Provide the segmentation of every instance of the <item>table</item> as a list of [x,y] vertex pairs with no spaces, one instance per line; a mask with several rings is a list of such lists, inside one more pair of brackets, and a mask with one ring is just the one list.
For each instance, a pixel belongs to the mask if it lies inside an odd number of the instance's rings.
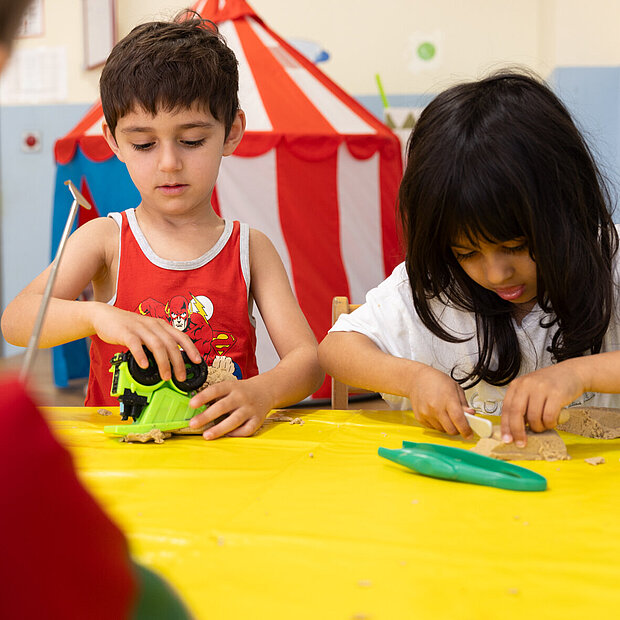
[[[268,422],[254,438],[226,438],[207,443],[200,437],[178,437],[161,444],[126,444],[103,434],[103,426],[111,421],[92,408],[43,408],[60,440],[70,449],[83,482],[126,533],[135,558],[168,579],[198,618],[379,619],[604,618],[617,617],[620,599],[620,440],[593,440],[562,433],[572,459],[568,461],[519,463],[547,477],[547,492],[518,492],[424,477],[377,456],[377,447],[399,448],[403,440],[429,442],[468,448],[475,442],[450,437],[418,426],[410,412],[374,411],[291,410],[285,413],[304,423]],[[583,459],[603,455],[606,464],[592,466]]]

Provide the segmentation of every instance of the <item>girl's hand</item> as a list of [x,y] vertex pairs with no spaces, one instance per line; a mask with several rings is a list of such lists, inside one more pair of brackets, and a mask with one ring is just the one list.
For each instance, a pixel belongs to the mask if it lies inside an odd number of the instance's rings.
[[561,409],[579,397],[586,389],[581,375],[578,371],[580,358],[575,358],[530,373],[512,381],[507,391],[502,408],[501,423],[502,440],[505,444],[514,441],[518,447],[525,447],[527,440],[525,426],[526,420],[533,431],[538,432],[554,428],[557,424]]
[[465,410],[474,414],[474,410],[469,407],[463,390],[456,382],[447,375],[437,369],[427,366],[417,372],[414,383],[409,390],[409,397],[416,420],[424,426],[454,435],[461,434],[465,439],[473,435],[464,415]]
[[178,380],[183,381],[186,377],[186,370],[179,346],[183,349],[194,363],[200,363],[202,359],[195,345],[187,335],[170,325],[167,321],[122,310],[100,303],[95,303],[92,307],[92,321],[94,332],[107,343],[120,345],[128,348],[141,368],[148,368],[148,360],[142,347],[144,345],[153,353],[162,380],[170,380],[173,372]]
[[195,395],[190,402],[191,407],[197,408],[209,402],[214,401],[205,411],[193,417],[189,424],[191,428],[197,428],[223,415],[229,414],[224,420],[206,430],[202,435],[207,441],[225,435],[233,437],[251,436],[259,429],[271,408],[271,401],[262,382],[253,381],[255,378],[237,381],[224,381],[210,386]]

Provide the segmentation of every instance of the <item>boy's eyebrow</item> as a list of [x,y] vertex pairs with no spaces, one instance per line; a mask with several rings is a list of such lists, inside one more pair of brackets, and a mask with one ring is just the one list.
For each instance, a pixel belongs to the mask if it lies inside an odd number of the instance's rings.
[[[182,124],[178,126],[178,129],[190,129],[199,128],[210,129],[214,127],[215,123],[206,121],[204,122],[191,122]],[[148,133],[154,131],[153,127],[147,126],[133,125],[120,129],[121,133]]]

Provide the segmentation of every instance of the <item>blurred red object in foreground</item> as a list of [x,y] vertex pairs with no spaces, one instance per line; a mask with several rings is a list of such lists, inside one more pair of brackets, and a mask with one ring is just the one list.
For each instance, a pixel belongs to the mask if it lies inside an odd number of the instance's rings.
[[57,441],[40,412],[27,393],[22,383],[14,377],[1,377],[0,382],[0,535],[2,539],[0,558],[0,618],[127,618],[135,605],[138,585],[124,535],[103,511],[77,478],[70,453]]

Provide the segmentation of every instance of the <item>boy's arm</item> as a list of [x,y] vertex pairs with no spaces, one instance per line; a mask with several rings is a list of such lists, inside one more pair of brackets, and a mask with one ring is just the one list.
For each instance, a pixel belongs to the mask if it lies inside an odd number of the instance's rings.
[[250,230],[250,244],[252,291],[271,340],[280,358],[279,364],[259,377],[271,395],[271,408],[278,408],[297,403],[319,388],[324,379],[324,374],[319,365],[317,354],[317,341],[294,295],[282,261],[270,240],[262,233],[256,230]]
[[[201,357],[189,337],[162,320],[142,316],[110,306],[106,303],[113,295],[116,279],[115,271],[119,229],[111,218],[97,218],[78,228],[69,238],[61,261],[43,325],[39,347],[49,347],[96,334],[105,341],[129,348],[141,367],[149,366],[142,347],[144,343],[153,353],[163,379],[171,378],[170,363],[172,363],[175,374],[181,381],[185,376],[185,367],[178,346],[182,346],[193,361],[199,362]],[[2,317],[2,331],[6,341],[19,346],[27,346],[36,318],[50,271],[50,266],[30,283],[7,307]],[[75,301],[91,281],[96,295],[94,301]]]
[[[78,228],[69,238],[60,264],[41,333],[40,346],[45,348],[94,334],[92,323],[92,313],[87,309],[95,304],[75,303],[76,299],[91,281],[104,281],[107,273],[107,252],[108,238],[111,232],[118,238],[118,228],[112,220],[101,218]],[[2,317],[2,329],[4,337],[11,343],[20,346],[27,346],[42,299],[43,293],[50,274],[51,266],[49,266],[23,289],[7,307]]]
[[295,298],[282,262],[273,245],[262,232],[250,230],[250,243],[251,290],[274,346],[280,358],[279,362],[273,369],[251,378],[238,382],[224,382],[209,387],[198,394],[191,402],[192,406],[198,406],[214,399],[220,399],[202,414],[194,417],[192,427],[198,427],[226,413],[230,413],[228,418],[205,432],[205,438],[211,439],[225,434],[242,436],[253,434],[260,426],[270,410],[296,403],[320,387],[325,375],[318,365],[316,340]]

